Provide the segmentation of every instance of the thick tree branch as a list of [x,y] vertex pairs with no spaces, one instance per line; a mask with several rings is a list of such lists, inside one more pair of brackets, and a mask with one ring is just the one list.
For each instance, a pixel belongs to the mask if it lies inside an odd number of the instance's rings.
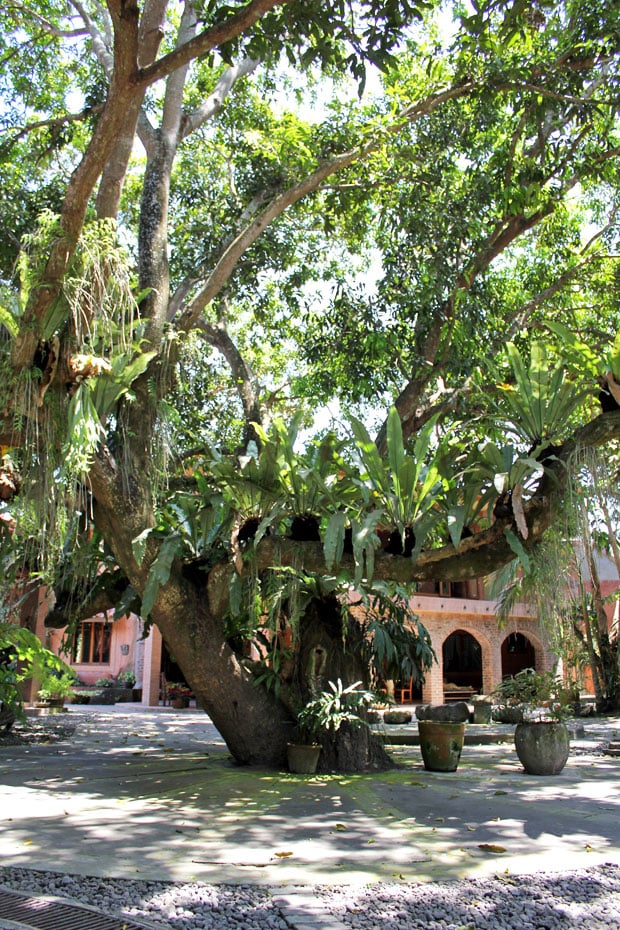
[[169,75],[178,68],[183,67],[193,60],[202,56],[248,31],[261,19],[273,9],[289,3],[293,0],[250,0],[247,6],[221,24],[208,28],[181,47],[177,48],[148,67],[140,68],[135,77],[135,81],[146,86]]
[[32,289],[23,317],[19,335],[16,340],[11,362],[16,369],[31,366],[38,344],[41,325],[49,308],[60,292],[63,278],[75,251],[83,225],[90,196],[125,122],[127,108],[142,98],[143,90],[130,87],[129,76],[134,73],[137,56],[138,8],[135,0],[110,0],[109,5],[115,32],[115,66],[108,98],[83,158],[69,181],[61,213],[61,235],[52,245],[39,287]]
[[[98,217],[117,217],[124,183],[134,144],[136,130],[147,151],[152,150],[152,134],[147,116],[141,112],[142,98],[139,94],[127,108],[123,127],[102,173],[96,204]],[[168,0],[148,0],[141,15],[138,36],[138,62],[146,66],[154,61],[164,34],[164,24]],[[105,40],[99,35],[99,43],[104,62],[107,54],[112,64],[112,57]],[[105,72],[110,76],[112,72],[112,67]]]
[[238,64],[227,68],[220,77],[212,94],[207,97],[200,106],[190,113],[186,114],[182,122],[181,135],[183,139],[199,128],[219,112],[226,99],[239,79],[252,73],[259,66],[260,61],[246,58]]
[[69,0],[77,11],[85,24],[85,33],[90,36],[92,46],[94,53],[108,80],[111,80],[114,69],[114,61],[112,49],[108,43],[107,43],[83,4],[77,0]]
[[[450,545],[421,552],[417,561],[380,552],[376,552],[373,577],[379,580],[391,580],[404,584],[428,580],[446,580],[455,581],[485,576],[514,560],[515,556],[504,531],[512,526],[511,520],[502,520],[495,523],[489,528],[461,541],[458,547]],[[572,454],[578,449],[603,445],[620,437],[620,411],[601,415],[575,432],[557,452],[556,460],[542,479],[539,491],[526,504],[524,509],[529,531],[528,539],[522,542],[526,551],[533,548],[551,524],[559,493],[565,481],[567,464]],[[257,548],[258,568],[265,568],[275,565],[292,565],[310,572],[327,573],[323,548],[320,543],[301,543],[275,537],[264,537]],[[354,573],[353,557],[344,555],[339,567]]]
[[[208,277],[208,271],[205,267],[198,269],[198,273],[184,278],[178,286],[169,303],[167,321],[172,322],[193,290],[197,287],[204,284]],[[243,211],[236,224],[239,231],[244,229],[258,210],[270,200],[270,192],[263,191],[253,197]],[[227,244],[233,241],[233,236]]]

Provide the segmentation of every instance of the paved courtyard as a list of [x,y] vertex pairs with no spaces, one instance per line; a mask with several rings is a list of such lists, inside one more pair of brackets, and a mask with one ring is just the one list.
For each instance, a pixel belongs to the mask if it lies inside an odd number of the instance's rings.
[[600,753],[607,739],[620,737],[620,720],[586,720],[584,735],[573,742],[568,765],[560,776],[540,778],[524,775],[510,742],[466,745],[458,772],[447,774],[425,772],[417,746],[396,747],[394,753],[401,767],[384,774],[309,776],[242,768],[233,764],[217,731],[200,710],[143,709],[136,704],[111,707],[72,707],[61,721],[76,727],[69,741],[0,747],[0,862],[3,866],[64,871],[80,875],[274,885],[299,884],[442,881],[507,873],[566,870],[608,863],[620,864],[620,760]]

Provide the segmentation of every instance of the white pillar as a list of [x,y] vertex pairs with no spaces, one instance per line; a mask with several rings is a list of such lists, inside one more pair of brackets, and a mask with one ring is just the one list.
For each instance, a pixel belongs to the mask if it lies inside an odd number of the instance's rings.
[[162,649],[162,636],[157,627],[153,625],[144,644],[144,652],[142,686],[142,704],[149,706],[158,706],[159,702],[160,680]]

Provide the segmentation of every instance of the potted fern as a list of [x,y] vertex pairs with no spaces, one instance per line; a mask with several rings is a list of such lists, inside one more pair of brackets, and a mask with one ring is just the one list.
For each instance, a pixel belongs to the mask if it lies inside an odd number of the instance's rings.
[[366,721],[359,715],[375,701],[375,696],[371,691],[360,690],[361,680],[345,687],[339,678],[336,683],[329,681],[327,689],[320,692],[297,713],[297,740],[293,743],[289,743],[287,749],[289,771],[304,774],[312,774],[316,771],[321,751],[321,740],[336,734],[345,722],[355,727],[368,725]]
[[493,692],[494,699],[500,706],[516,708],[521,712],[522,720],[515,728],[515,750],[527,774],[542,775],[555,775],[562,771],[567,761],[570,747],[570,736],[563,720],[571,714],[571,708],[565,699],[565,689],[561,681],[551,672],[538,672],[530,668],[505,679]]

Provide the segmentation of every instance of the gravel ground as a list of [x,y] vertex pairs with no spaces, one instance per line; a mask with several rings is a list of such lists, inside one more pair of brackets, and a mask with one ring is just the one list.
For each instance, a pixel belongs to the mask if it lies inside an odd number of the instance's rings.
[[[438,884],[381,884],[359,888],[338,886],[314,888],[314,899],[320,909],[302,920],[303,925],[330,927],[334,918],[354,930],[527,930],[620,930],[620,868],[612,864],[585,870],[530,876],[499,874],[490,879],[476,879]],[[109,914],[143,917],[169,930],[290,930],[294,923],[275,904],[269,891],[261,886],[170,883],[101,879],[0,866],[0,886],[32,894],[51,894],[94,906]]]
[[601,867],[558,874],[545,874],[522,876],[498,874],[492,879],[474,879],[446,884],[403,885],[387,884],[365,888],[357,892],[341,888],[321,892],[330,911],[349,928],[381,928],[385,930],[517,930],[620,930],[620,869],[612,864]]

